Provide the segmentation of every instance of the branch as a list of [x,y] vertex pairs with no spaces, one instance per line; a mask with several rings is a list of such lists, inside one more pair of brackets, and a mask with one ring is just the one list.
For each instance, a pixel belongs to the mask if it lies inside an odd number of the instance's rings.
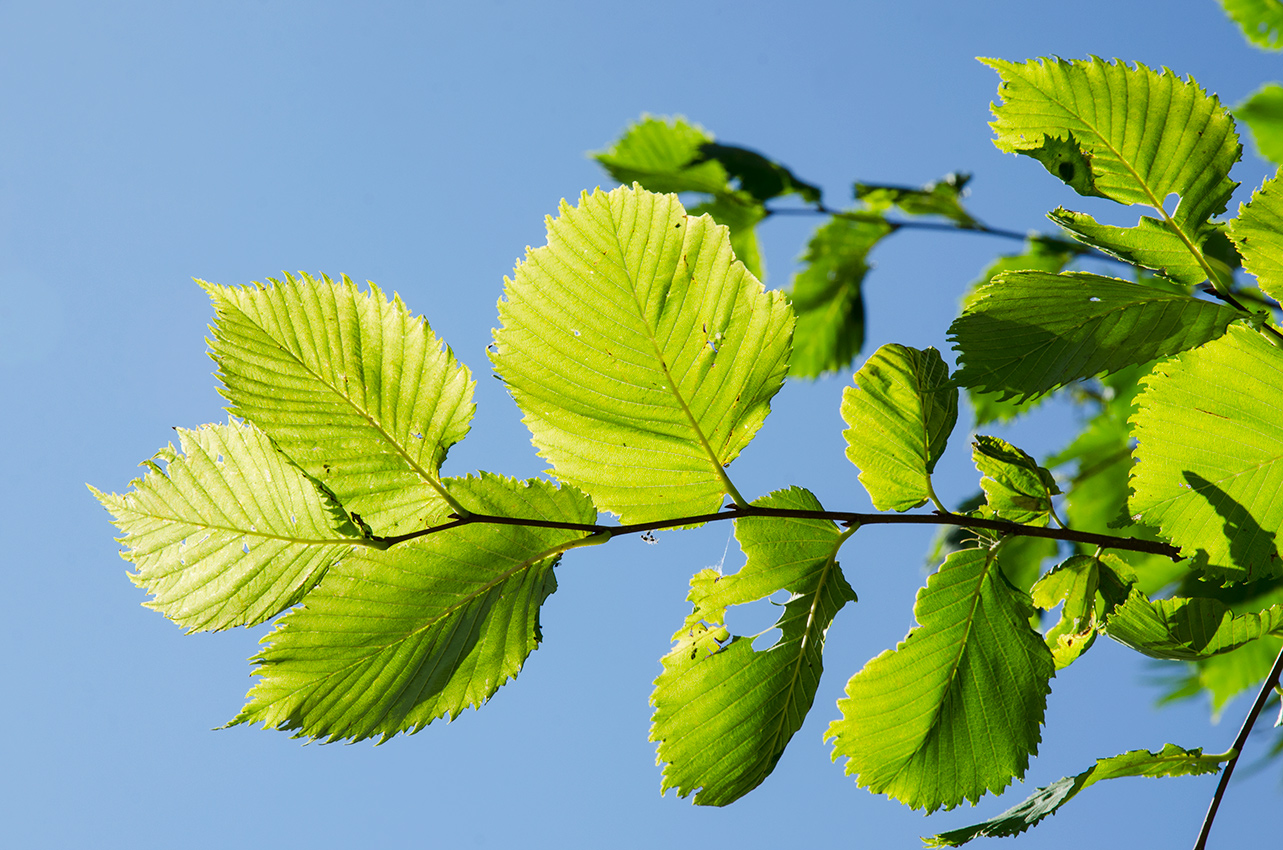
[[892,524],[945,525],[992,530],[1006,535],[1036,537],[1082,543],[1108,548],[1156,554],[1180,561],[1179,550],[1170,544],[1060,528],[1039,527],[938,511],[926,514],[864,513],[729,506],[721,512],[615,526],[476,514],[457,516],[447,523],[392,537],[374,537],[375,541],[389,546],[470,524],[512,525],[581,531],[587,534],[606,534],[613,537],[745,517],[827,519],[851,528],[867,525]]
[[1281,650],[1264,682],[1232,746],[1234,754],[1225,766],[1203,822],[1194,850],[1204,850],[1213,822],[1232,773],[1255,723],[1270,694],[1280,681],[1280,676],[1283,672],[1283,650]]

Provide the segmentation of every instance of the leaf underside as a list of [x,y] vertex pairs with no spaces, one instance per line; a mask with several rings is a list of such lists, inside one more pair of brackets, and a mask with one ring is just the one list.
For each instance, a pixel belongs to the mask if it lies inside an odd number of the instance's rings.
[[1233,308],[1127,281],[1084,273],[1053,274],[1028,271],[1004,273],[980,289],[948,331],[959,356],[960,367],[954,378],[961,385],[1026,398],[1041,394],[1077,379],[1110,373],[1190,348],[1220,336],[1231,321],[1244,315]]
[[306,472],[325,484],[348,510],[357,513],[376,533],[387,536],[424,527],[446,513],[437,473],[448,449],[467,434],[474,409],[470,374],[432,332],[422,318],[413,316],[397,296],[389,302],[374,284],[366,294],[346,277],[340,283],[303,274],[263,287],[226,287],[204,283],[217,311],[211,347],[230,412],[255,424]]
[[943,452],[957,419],[958,390],[950,380],[947,366],[934,348],[920,350],[890,343],[879,348],[854,375],[854,386],[845,388],[840,413],[850,428],[842,433],[847,443],[846,455],[861,472],[859,478],[877,509],[903,511],[925,504],[930,494],[929,476]]
[[[822,520],[745,518],[736,520],[736,533],[748,561],[739,572],[725,576],[707,568],[694,576],[690,596],[695,609],[674,637],[675,648],[663,659],[664,671],[656,680],[651,702],[655,709],[650,739],[658,743],[658,761],[664,764],[662,791],[673,787],[681,797],[695,792],[695,804],[724,806],[748,793],[768,776],[811,707],[822,670],[823,637],[838,610],[856,598],[834,559],[845,536],[832,522]],[[775,627],[782,633],[778,642],[766,650],[754,650],[752,637],[730,636],[724,625],[726,607],[763,599],[781,590],[792,593]],[[758,507],[823,510],[810,492],[795,487],[753,502]]]
[[[400,732],[414,733],[441,716],[456,717],[465,707],[478,707],[519,671],[526,657],[540,642],[539,607],[556,586],[552,569],[561,551],[584,533],[524,526],[465,525],[379,551],[364,550],[331,569],[319,585],[264,638],[247,704],[229,725],[261,723],[266,727],[296,731],[296,736],[327,740],[387,739]],[[480,476],[446,480],[451,493],[472,512],[591,524],[597,515],[588,499],[579,491],[538,480],[523,482],[484,473]]]
[[150,471],[125,495],[94,493],[126,536],[120,540],[129,548],[121,554],[136,567],[130,579],[154,595],[148,605],[191,631],[215,630],[264,622],[292,605],[358,544],[366,543],[361,532],[326,489],[283,456],[260,430],[236,423],[178,430],[182,453],[169,446],[143,465]]
[[1138,589],[1132,588],[1127,599],[1112,610],[1105,622],[1106,633],[1116,640],[1147,656],[1163,659],[1179,659],[1190,660],[1209,657],[1231,651],[1268,634],[1283,633],[1283,605],[1272,605],[1260,611],[1235,615],[1228,606],[1216,599],[1179,597],[1152,601]]
[[838,702],[842,717],[831,724],[825,736],[834,741],[833,757],[847,756],[846,774],[858,774],[858,784],[919,809],[953,808],[965,799],[974,802],[987,790],[997,792],[1024,773],[1030,755],[1036,753],[1054,663],[1049,649],[1028,623],[1033,610],[1027,596],[1011,587],[1001,576],[991,550],[971,549],[952,553],[919,594],[914,612],[919,624],[898,646],[869,661],[847,684],[846,697]]
[[675,196],[623,188],[584,196],[577,208],[563,203],[559,218],[548,220],[548,245],[530,252],[506,286],[492,361],[524,413],[535,443],[557,477],[587,491],[599,508],[617,513],[626,523],[716,512],[729,488],[723,467],[731,463],[761,426],[787,369],[793,315],[780,292],[768,292],[733,258],[726,230],[707,217],[688,218]]

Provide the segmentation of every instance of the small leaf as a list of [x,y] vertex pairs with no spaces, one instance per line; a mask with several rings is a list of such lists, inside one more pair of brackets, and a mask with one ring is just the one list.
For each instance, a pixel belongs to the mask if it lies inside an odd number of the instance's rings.
[[1039,466],[1031,456],[1000,438],[978,435],[973,443],[973,460],[982,475],[981,486],[986,495],[988,506],[1002,519],[1023,524],[1046,524],[1051,511],[1051,496],[1059,494],[1060,490],[1049,471]]
[[211,347],[230,412],[260,427],[296,464],[331,489],[348,510],[357,513],[377,532],[386,536],[423,527],[449,511],[438,476],[448,449],[467,434],[475,406],[471,400],[475,382],[420,317],[414,317],[397,296],[389,302],[373,283],[367,295],[346,277],[339,283],[302,274],[271,281],[271,287],[226,287],[203,283],[217,310]]
[[1208,573],[1236,582],[1283,575],[1275,537],[1283,522],[1283,505],[1275,496],[1283,485],[1283,424],[1279,420],[1276,400],[1283,396],[1283,354],[1260,333],[1239,323],[1219,339],[1160,363],[1147,377],[1132,422],[1138,443],[1131,481],[1133,492],[1129,508],[1138,520],[1154,526],[1191,558],[1202,550],[1209,561]]
[[1279,165],[1283,165],[1283,85],[1270,83],[1262,86],[1246,100],[1233,108],[1233,113],[1238,120],[1247,124],[1259,155]]
[[529,252],[506,285],[492,361],[523,411],[534,442],[558,478],[586,490],[601,509],[617,512],[625,522],[641,522],[717,511],[732,488],[723,468],[735,459],[761,426],[786,372],[793,316],[781,293],[769,292],[734,258],[726,230],[707,217],[689,218],[675,196],[623,188],[583,195],[578,208],[562,203],[559,217],[548,221],[548,245]]
[[949,378],[947,366],[934,348],[920,350],[890,343],[879,348],[854,375],[855,386],[844,389],[841,414],[850,428],[842,433],[847,441],[846,455],[861,472],[859,478],[878,510],[907,510],[924,504],[931,494],[930,475],[943,451],[957,418],[957,389]]
[[973,228],[979,224],[962,206],[960,201],[971,175],[959,173],[950,173],[940,180],[929,183],[918,189],[886,185],[855,183],[855,198],[864,202],[871,212],[881,212],[894,206],[909,215],[918,216],[939,215],[952,221],[963,228]]
[[919,623],[897,647],[872,659],[847,685],[847,696],[838,703],[843,717],[830,725],[825,738],[834,740],[834,757],[847,756],[846,774],[858,774],[858,784],[919,809],[952,808],[965,799],[975,802],[986,790],[997,792],[1025,772],[1029,755],[1036,753],[1054,661],[1042,639],[1028,624],[1034,611],[1026,595],[1014,590],[1001,578],[991,550],[973,549],[953,553],[918,595],[914,613]]
[[1063,669],[1077,659],[1093,642],[1096,628],[1095,603],[1099,579],[1099,563],[1095,557],[1075,555],[1058,565],[1034,585],[1031,591],[1032,602],[1038,607],[1048,611],[1063,602],[1060,620],[1044,637],[1055,660],[1057,670]]
[[[525,526],[472,524],[450,529],[380,551],[368,549],[332,568],[320,585],[263,640],[264,647],[255,659],[257,682],[248,694],[248,703],[229,725],[261,723],[267,728],[295,730],[298,737],[328,740],[388,739],[399,732],[416,732],[438,717],[455,717],[466,707],[479,707],[521,669],[524,660],[540,641],[539,606],[557,587],[552,569],[562,552],[584,537],[583,532]],[[582,492],[536,480],[524,482],[483,473],[478,477],[447,480],[451,493],[472,512],[575,523],[594,523],[597,513]]]
[[868,252],[894,229],[882,220],[858,220],[836,217],[815,231],[801,260],[804,266],[794,278],[790,296],[797,317],[790,371],[793,377],[811,378],[847,368],[862,347],[864,339],[864,309],[862,282],[870,267],[867,261]]
[[[650,739],[658,742],[659,761],[665,764],[662,789],[676,788],[680,797],[695,792],[695,804],[725,806],[752,790],[770,774],[791,738],[801,725],[813,701],[822,670],[822,651],[826,630],[839,609],[856,598],[835,561],[837,550],[850,533],[841,533],[832,522],[819,520],[750,518],[736,519],[736,533],[748,561],[738,573],[724,575],[705,569],[692,578],[690,598],[695,609],[674,637],[675,647],[663,660],[664,671],[656,680],[651,702],[655,709]],[[783,589],[792,593],[776,625],[782,636],[770,649],[754,650],[752,637],[731,637],[724,625],[726,607],[765,598]],[[820,503],[807,491],[795,488],[754,501],[754,506],[822,511]]]
[[1246,39],[1256,47],[1267,50],[1276,50],[1283,49],[1283,6],[1276,0],[1219,0],[1225,11],[1240,27]]
[[1277,301],[1283,297],[1283,188],[1280,184],[1280,176],[1276,174],[1255,191],[1248,203],[1240,206],[1239,215],[1229,223],[1229,234],[1243,259],[1245,269],[1256,276],[1260,289]]
[[691,163],[719,162],[729,176],[738,182],[740,190],[747,193],[755,200],[759,202],[790,193],[798,193],[806,202],[817,203],[821,202],[821,189],[800,179],[787,168],[755,151],[741,147],[717,143],[710,140],[700,144],[698,158]]
[[1050,274],[1032,271],[1003,273],[981,289],[948,331],[959,356],[960,368],[954,377],[959,384],[1026,398],[1052,390],[1073,380],[1112,372],[1199,345],[1222,334],[1229,323],[1243,314],[1233,308],[1127,281],[1082,273]]
[[262,623],[296,603],[334,565],[367,540],[329,491],[287,459],[261,431],[245,425],[207,425],[197,430],[177,429],[182,453],[169,446],[143,465],[150,471],[124,496],[91,491],[114,516],[114,523],[125,533],[123,557],[136,567],[130,579],[154,595],[148,605],[193,632]]
[[1062,778],[1037,791],[1022,803],[985,822],[939,834],[923,840],[926,847],[958,847],[978,837],[1011,837],[1025,832],[1056,811],[1081,791],[1101,780],[1133,776],[1158,777],[1212,774],[1220,771],[1220,764],[1229,760],[1230,754],[1203,756],[1201,748],[1185,749],[1166,743],[1158,753],[1136,750],[1096,761],[1094,766],[1075,776]]
[[1190,660],[1218,655],[1235,649],[1268,634],[1283,634],[1283,605],[1272,605],[1258,612],[1235,615],[1227,605],[1215,599],[1179,597],[1152,601],[1136,587],[1132,589],[1126,601],[1112,610],[1104,625],[1109,636],[1141,653],[1154,658]]
[[626,186],[638,183],[653,192],[701,192],[716,194],[732,191],[725,167],[715,160],[701,159],[701,146],[712,141],[712,134],[680,117],[661,117],[643,116],[639,122],[629,126],[622,137],[609,149],[592,155],[615,180]]

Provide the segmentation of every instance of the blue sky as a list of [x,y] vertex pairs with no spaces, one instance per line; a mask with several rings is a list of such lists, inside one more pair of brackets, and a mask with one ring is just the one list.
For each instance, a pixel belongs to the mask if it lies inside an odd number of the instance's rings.
[[[769,152],[840,203],[854,181],[920,184],[956,169],[975,173],[969,207],[982,221],[1018,230],[1043,227],[1046,210],[1081,202],[1030,160],[998,153],[986,125],[998,78],[973,57],[1106,56],[1171,67],[1236,103],[1265,81],[1283,77],[1279,58],[1249,48],[1212,0],[1074,3],[652,2],[260,3],[7,3],[0,6],[0,396],[6,400],[0,429],[7,483],[0,495],[5,591],[0,607],[3,737],[0,741],[0,843],[14,847],[658,847],[671,845],[917,847],[917,838],[999,812],[1021,795],[927,818],[854,787],[819,740],[848,676],[907,632],[928,535],[872,528],[844,547],[842,563],[862,602],[845,610],[829,634],[826,675],[812,713],[771,778],[747,799],[720,811],[659,795],[646,699],[696,569],[743,562],[720,527],[568,555],[543,615],[544,645],[485,709],[381,746],[310,745],[258,728],[214,731],[238,710],[261,629],[191,637],[150,610],[126,577],[107,517],[83,484],[123,492],[141,460],[174,438],[171,428],[224,419],[204,341],[212,310],[192,277],[235,285],[298,269],[373,280],[423,314],[479,376],[474,431],[447,459],[448,475],[483,469],[525,477],[543,471],[513,402],[490,374],[484,354],[504,279],[527,246],[543,243],[543,216],[607,179],[589,158],[644,112],[687,115],[727,141]],[[1096,757],[1167,742],[1225,750],[1246,707],[1240,699],[1214,727],[1199,702],[1154,711],[1153,668],[1104,641],[1054,682],[1043,746],[1024,791],[1085,768]],[[868,286],[869,342],[941,347],[964,287],[1005,244],[977,237],[904,233],[878,248]],[[855,471],[842,457],[839,379],[785,386],[759,439],[735,466],[737,486],[753,496],[793,484],[810,487],[829,508],[866,509]],[[1191,843],[1215,780],[1123,780],[1093,788],[1025,840],[1024,845],[1162,847]],[[1237,780],[1219,818],[1213,846],[1236,847],[1263,835],[1279,797],[1278,768]],[[761,228],[769,285],[784,286],[814,221],[774,219]],[[1054,409],[1010,437],[1035,455],[1059,447],[1071,432]],[[968,495],[975,482],[958,433],[937,485],[947,501]],[[1236,175],[1248,191],[1268,172],[1249,147]]]

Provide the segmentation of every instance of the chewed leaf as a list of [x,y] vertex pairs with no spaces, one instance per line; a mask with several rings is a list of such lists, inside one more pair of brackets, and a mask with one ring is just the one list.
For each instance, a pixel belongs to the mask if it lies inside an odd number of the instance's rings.
[[1283,524],[1283,503],[1275,497],[1283,486],[1283,429],[1277,401],[1283,397],[1283,353],[1260,333],[1241,323],[1233,325],[1223,337],[1163,362],[1147,376],[1132,423],[1138,444],[1131,479],[1134,493],[1129,503],[1131,512],[1138,520],[1160,529],[1187,557],[1205,553],[1209,571],[1229,581],[1246,581],[1283,575],[1276,537]]
[[952,553],[918,596],[914,613],[919,623],[897,647],[872,659],[847,685],[847,696],[838,703],[842,718],[831,723],[825,737],[834,740],[833,758],[847,757],[846,774],[858,774],[858,784],[890,796],[914,808],[953,808],[965,799],[975,802],[986,790],[998,792],[1014,778],[1021,777],[1037,747],[1054,663],[1041,637],[1028,625],[1033,609],[1026,595],[1012,588],[1000,575],[992,550],[972,549]]
[[[837,611],[856,598],[836,562],[837,549],[848,536],[827,520],[748,518],[736,520],[736,532],[748,561],[739,572],[725,576],[707,569],[692,578],[690,597],[695,609],[674,637],[674,649],[663,659],[664,671],[656,681],[651,701],[655,708],[650,738],[658,743],[659,761],[665,763],[663,789],[675,788],[682,797],[694,792],[696,805],[727,805],[752,790],[771,773],[792,736],[800,728],[813,701],[822,670],[824,636]],[[731,636],[724,625],[726,607],[764,599],[782,589],[792,594],[775,626],[782,633],[778,642],[766,650],[754,650],[752,637]],[[795,487],[753,502],[758,507],[822,510],[819,502],[808,492]]]
[[92,492],[113,515],[115,524],[125,533],[123,557],[134,565],[133,581],[155,595],[148,604],[192,632],[263,623],[298,601],[333,566],[359,546],[372,545],[327,490],[288,460],[263,433],[247,425],[209,425],[196,430],[178,429],[182,453],[170,446],[146,464],[150,471],[125,496]]
[[1164,276],[1180,283],[1195,284],[1207,279],[1207,273],[1197,257],[1177,233],[1159,220],[1143,216],[1135,227],[1119,227],[1099,224],[1092,216],[1059,208],[1049,213],[1048,218],[1068,231],[1081,242],[1129,263],[1153,270]]
[[861,472],[859,477],[877,509],[902,511],[922,505],[930,497],[930,475],[943,452],[957,417],[957,388],[949,379],[948,369],[936,349],[919,350],[890,343],[879,348],[854,375],[854,386],[844,389],[841,413],[850,428],[842,433],[847,441],[846,455]]
[[388,301],[374,284],[366,294],[345,276],[340,283],[300,273],[266,287],[227,287],[204,283],[217,311],[211,346],[230,411],[260,427],[297,464],[328,487],[348,509],[360,515],[378,534],[390,535],[423,527],[446,512],[447,502],[437,474],[448,449],[467,434],[474,409],[474,381],[422,319],[411,314],[398,297]]
[[726,229],[707,217],[689,218],[675,196],[623,188],[584,196],[576,208],[563,203],[559,217],[548,221],[548,246],[530,251],[506,286],[492,361],[523,411],[535,443],[557,477],[587,491],[600,508],[618,513],[628,523],[716,511],[732,488],[724,470],[755,435],[769,411],[770,400],[783,384],[794,317],[781,293],[769,292],[733,257]]
[[1283,634],[1283,605],[1271,605],[1259,611],[1235,615],[1229,607],[1216,599],[1178,597],[1151,601],[1140,589],[1132,588],[1126,602],[1113,608],[1105,623],[1105,630],[1109,636],[1141,653],[1155,658],[1192,660],[1223,654],[1269,634]]
[[[562,552],[584,537],[583,532],[522,526],[465,525],[382,550],[365,550],[332,569],[305,601],[264,638],[247,704],[230,725],[246,723],[296,731],[297,736],[332,741],[391,737],[400,732],[416,732],[441,716],[455,717],[466,707],[479,707],[520,670],[525,659],[540,641],[539,607],[556,586],[552,568]],[[483,473],[480,478],[447,479],[451,493],[473,512],[574,523],[593,523],[597,513],[582,492],[536,480],[522,482]]]
[[1002,519],[1025,524],[1045,524],[1052,510],[1051,497],[1060,493],[1051,473],[1037,464],[1033,458],[1022,450],[999,438],[978,434],[973,444],[973,459],[982,476],[981,485],[990,508]]
[[978,837],[1011,837],[1025,832],[1056,811],[1085,788],[1101,780],[1133,776],[1158,777],[1210,774],[1218,773],[1221,764],[1229,760],[1230,754],[1203,755],[1201,748],[1185,749],[1167,743],[1158,753],[1137,750],[1098,760],[1091,768],[1075,776],[1065,777],[1040,789],[1020,804],[985,822],[939,834],[923,840],[926,847],[958,847]]

